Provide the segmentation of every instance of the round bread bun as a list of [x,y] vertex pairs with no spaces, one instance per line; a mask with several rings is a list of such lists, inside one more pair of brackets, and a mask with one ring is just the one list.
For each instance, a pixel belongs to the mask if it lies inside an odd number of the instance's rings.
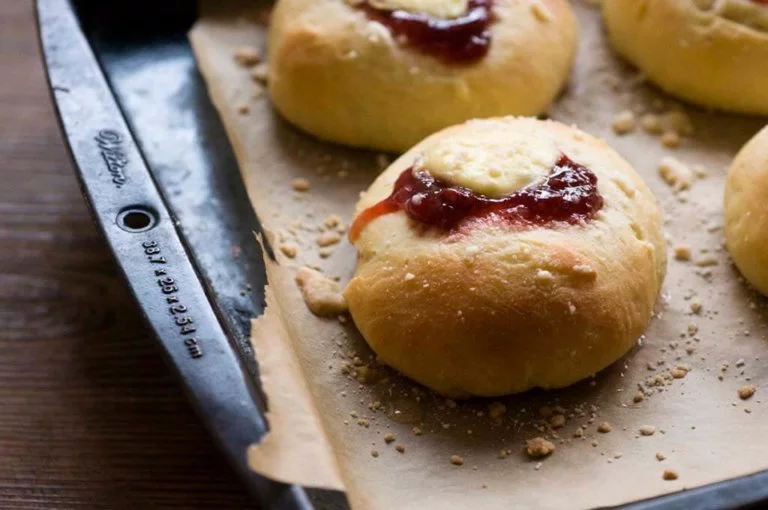
[[576,223],[555,222],[539,226],[490,221],[470,223],[453,232],[426,227],[409,218],[403,210],[380,215],[363,226],[357,235],[349,231],[359,255],[356,272],[344,291],[355,324],[381,361],[439,393],[453,397],[502,395],[534,388],[562,388],[598,372],[629,351],[648,325],[667,268],[661,211],[654,196],[634,169],[602,140],[554,121],[509,117],[466,122],[434,134],[400,157],[371,185],[356,207],[357,216],[389,196],[399,175],[412,166],[452,185],[459,185],[489,196],[501,197],[542,182],[563,154],[594,172],[604,205],[593,218]]
[[729,172],[726,184],[724,205],[726,245],[734,262],[744,277],[762,294],[768,295],[768,126],[743,147],[734,160]]
[[639,68],[645,75],[668,93],[702,106],[732,112],[759,115],[768,115],[768,5],[760,0],[603,0],[604,16],[610,38],[617,52]]
[[[386,26],[368,18],[364,11],[354,6],[359,0],[280,0],[272,13],[269,41],[269,88],[273,104],[288,121],[321,139],[352,146],[402,153],[431,133],[465,120],[503,115],[536,115],[545,111],[562,88],[570,69],[577,43],[576,20],[567,0],[496,0],[493,5],[494,20],[490,26],[491,43],[488,53],[477,61],[461,64],[450,64],[395,38]],[[466,12],[467,0],[367,0],[372,5],[405,6],[410,11],[437,17]]]

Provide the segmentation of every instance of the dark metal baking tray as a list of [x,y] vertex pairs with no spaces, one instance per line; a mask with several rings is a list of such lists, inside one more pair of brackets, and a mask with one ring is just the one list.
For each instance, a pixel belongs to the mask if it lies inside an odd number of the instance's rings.
[[[247,469],[246,448],[266,433],[265,399],[257,384],[257,368],[248,340],[250,318],[263,313],[265,278],[262,253],[253,236],[260,228],[247,197],[228,140],[197,69],[185,35],[197,17],[196,2],[179,0],[135,0],[131,2],[105,2],[101,0],[37,0],[38,24],[52,98],[87,202],[164,354],[207,427],[263,509],[348,508],[342,493],[307,489],[268,480]],[[768,471],[753,475],[624,506],[634,510],[763,508],[768,504]]]

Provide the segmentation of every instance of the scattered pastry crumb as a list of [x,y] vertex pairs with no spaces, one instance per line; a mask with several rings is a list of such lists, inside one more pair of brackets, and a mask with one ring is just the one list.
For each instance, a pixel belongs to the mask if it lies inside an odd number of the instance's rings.
[[583,427],[578,427],[575,432],[574,431],[573,437],[580,438],[584,437],[584,434],[585,432]]
[[635,128],[636,121],[635,114],[630,110],[624,110],[615,115],[612,122],[612,128],[615,133],[621,135],[631,133]]
[[395,438],[393,434],[391,433],[386,433],[383,437],[384,441],[388,444],[394,442],[395,440]]
[[526,441],[525,453],[531,458],[542,458],[551,454],[555,449],[555,445],[551,442],[541,437],[537,437]]
[[677,472],[678,471],[676,471],[672,469],[665,469],[662,476],[664,480],[670,481],[677,480],[679,476]]
[[639,428],[639,430],[640,434],[644,436],[651,436],[655,434],[656,429],[654,426],[648,425],[644,425]]
[[401,444],[399,444],[395,446],[395,450],[400,453],[405,453],[405,446]]
[[695,175],[699,178],[704,178],[708,176],[709,174],[707,168],[701,165],[694,165],[693,164],[692,169]]
[[754,385],[746,384],[738,388],[738,395],[740,399],[745,400],[749,399],[756,393],[757,389]]
[[260,62],[262,54],[258,48],[251,46],[242,46],[235,51],[234,58],[238,64],[244,67],[251,67]]
[[716,257],[712,255],[705,255],[698,258],[694,262],[696,266],[701,267],[708,267],[717,265],[718,261]]
[[411,430],[412,434],[416,436],[421,436],[423,432],[421,428],[417,426],[414,426]]
[[295,258],[298,252],[298,247],[295,243],[289,242],[284,242],[279,245],[280,251],[287,257],[291,259]]
[[339,215],[333,214],[326,217],[323,221],[323,225],[327,228],[338,228],[343,227],[343,220]]
[[379,457],[379,453],[378,451],[374,449],[375,450],[371,450],[370,455],[375,458],[377,458]]
[[315,270],[305,266],[299,269],[296,275],[295,280],[309,309],[316,315],[324,317],[334,317],[347,311],[348,307],[339,287],[338,283]]
[[682,135],[689,136],[694,133],[694,127],[690,117],[683,109],[674,109],[663,114],[661,118],[662,123],[668,128],[676,131]]
[[612,428],[611,424],[607,422],[602,422],[598,427],[598,432],[603,433],[607,433],[611,432]]
[[251,70],[250,74],[252,79],[260,83],[265,84],[268,80],[269,68],[267,63],[262,62],[257,65]]
[[238,113],[242,115],[247,115],[250,111],[250,107],[249,105],[244,103],[244,104],[239,105],[237,108]]
[[460,466],[464,464],[464,459],[460,456],[456,455],[452,455],[450,458],[450,463],[456,466]]
[[691,258],[691,248],[688,246],[682,245],[674,248],[674,256],[676,260],[681,261],[689,261]]
[[637,391],[633,397],[633,401],[634,403],[638,403],[644,400],[644,393],[640,391]]
[[663,157],[660,162],[658,169],[659,173],[663,180],[677,192],[688,189],[694,181],[694,174],[689,166],[673,157]]
[[681,138],[678,132],[674,131],[667,131],[663,133],[661,138],[661,142],[664,147],[671,148],[676,148],[680,146],[681,142]]
[[341,238],[338,232],[332,231],[327,231],[320,234],[316,239],[316,244],[321,247],[326,247],[334,245],[340,242]]
[[650,113],[642,116],[640,122],[642,127],[647,133],[656,135],[661,134],[663,130],[663,126],[661,120],[658,115]]
[[507,411],[506,407],[503,403],[499,402],[494,402],[488,405],[488,411],[490,418],[499,418],[504,415]]
[[690,305],[690,309],[693,314],[700,314],[702,310],[702,302],[697,299],[695,299],[691,301]]
[[292,181],[291,185],[294,190],[300,192],[304,192],[309,191],[311,186],[310,181],[305,178],[297,178]]
[[664,453],[662,452],[658,452],[655,454],[655,458],[659,461],[662,461],[666,459],[666,457]]
[[558,429],[563,427],[566,423],[566,418],[564,415],[560,414],[556,414],[551,417],[549,421],[550,425],[553,429]]

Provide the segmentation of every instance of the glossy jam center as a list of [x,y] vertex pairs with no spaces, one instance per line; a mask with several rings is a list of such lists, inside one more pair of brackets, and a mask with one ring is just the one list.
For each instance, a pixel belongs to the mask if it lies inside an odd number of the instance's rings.
[[752,0],[752,2],[753,2],[760,5],[764,5],[768,6],[768,0]]
[[424,225],[446,231],[453,231],[469,220],[486,218],[491,220],[520,225],[544,225],[554,222],[575,223],[592,219],[603,206],[603,199],[598,190],[596,175],[587,168],[562,155],[542,182],[526,187],[502,197],[491,197],[476,193],[469,189],[450,185],[431,176],[426,171],[410,168],[404,171],[395,183],[392,194],[377,204],[363,211],[355,220],[350,229],[349,236],[353,242],[369,222],[382,215],[401,210],[411,219]]
[[491,41],[490,26],[492,19],[492,0],[469,0],[467,11],[460,17],[453,19],[445,19],[433,18],[426,14],[414,13],[403,10],[385,10],[376,8],[365,2],[359,6],[369,18],[386,26],[395,36],[404,38],[408,45],[419,51],[433,56],[446,63],[453,64],[467,64],[477,61],[487,54]]

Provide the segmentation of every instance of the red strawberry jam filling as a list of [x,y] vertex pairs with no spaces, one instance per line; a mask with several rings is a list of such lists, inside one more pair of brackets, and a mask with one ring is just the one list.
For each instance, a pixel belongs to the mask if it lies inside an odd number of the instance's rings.
[[490,197],[460,186],[454,186],[433,177],[427,171],[408,168],[399,177],[390,196],[360,213],[350,228],[349,237],[354,242],[369,222],[382,215],[402,210],[412,220],[426,226],[449,232],[472,220],[484,219],[524,226],[548,225],[554,222],[564,222],[572,224],[592,219],[603,206],[603,199],[598,190],[597,177],[591,170],[562,155],[544,180],[501,197]]
[[409,46],[423,53],[431,55],[447,64],[468,64],[476,61],[487,55],[491,42],[490,25],[492,21],[492,0],[469,0],[467,11],[456,19],[442,19],[419,13],[412,13],[401,9],[391,10],[380,9],[372,6],[366,1],[360,4],[359,8],[363,10],[368,18],[384,25],[397,37],[402,37]]

